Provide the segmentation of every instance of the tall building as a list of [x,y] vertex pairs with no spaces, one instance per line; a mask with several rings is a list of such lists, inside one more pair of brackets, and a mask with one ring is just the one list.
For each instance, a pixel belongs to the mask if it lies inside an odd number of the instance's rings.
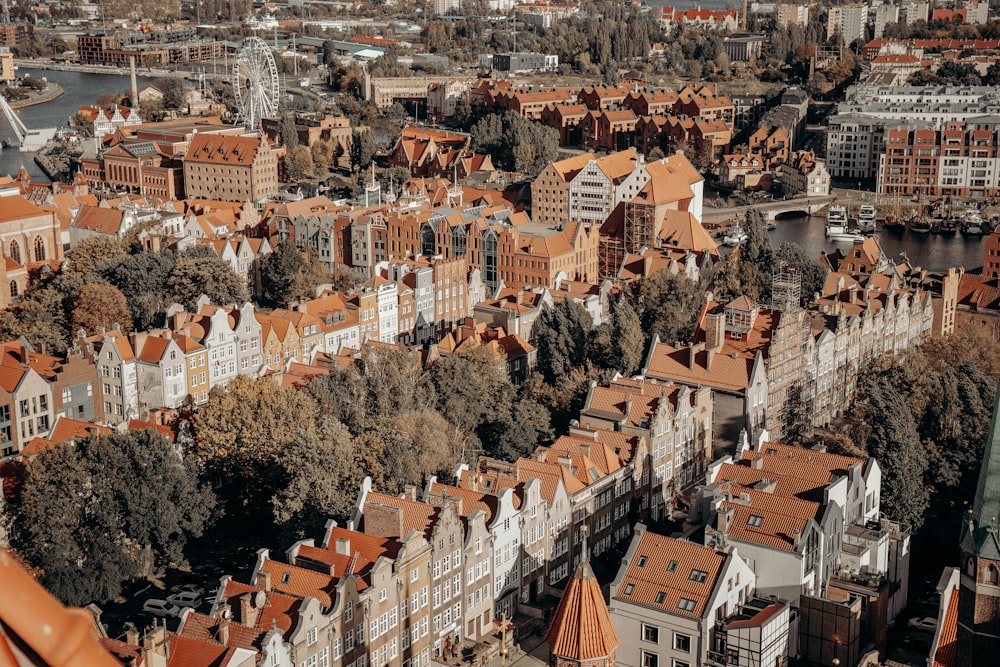
[[961,538],[961,572],[959,588],[956,667],[970,667],[992,663],[1000,653],[1000,563],[1000,531],[997,526],[1000,515],[1000,394],[999,392],[988,439],[984,453],[972,510],[967,516]]
[[862,4],[831,7],[828,16],[827,37],[829,38],[839,34],[845,45],[849,45],[857,39],[865,40],[868,14],[868,7]]

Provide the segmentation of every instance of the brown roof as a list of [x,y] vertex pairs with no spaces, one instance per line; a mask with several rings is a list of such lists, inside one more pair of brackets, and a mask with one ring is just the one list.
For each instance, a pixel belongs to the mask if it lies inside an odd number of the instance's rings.
[[583,561],[568,582],[557,607],[545,638],[553,655],[576,661],[585,661],[612,656],[620,644],[600,587],[588,562]]
[[365,504],[377,504],[398,509],[402,515],[402,534],[397,537],[401,538],[412,529],[419,532],[429,538],[438,514],[438,508],[428,503],[408,499],[375,492],[371,492],[366,495]]
[[242,165],[247,166],[252,164],[261,146],[261,139],[255,136],[234,136],[214,134],[196,134],[192,139],[187,153],[184,158],[184,162],[192,162],[225,165]]
[[2,206],[0,206],[0,222],[6,222],[41,215],[45,212],[35,204],[20,195],[5,197],[2,200]]
[[86,205],[81,207],[71,224],[72,227],[109,235],[117,235],[121,228],[124,212],[117,209]]
[[[657,342],[652,349],[644,374],[658,379],[671,380],[690,385],[704,385],[739,392],[747,389],[754,359],[748,359],[737,354],[715,354],[708,365],[709,352],[705,351],[695,351],[690,347],[677,348],[662,342]],[[689,363],[692,354],[696,355],[693,363]]]
[[[717,579],[721,572],[726,558],[725,554],[703,546],[646,531],[641,536],[620,585],[615,592],[615,598],[659,609],[682,616],[700,618],[707,612],[706,607]],[[706,573],[704,581],[699,582],[691,577],[694,570]],[[692,608],[682,608],[682,601],[689,601],[694,603]]]

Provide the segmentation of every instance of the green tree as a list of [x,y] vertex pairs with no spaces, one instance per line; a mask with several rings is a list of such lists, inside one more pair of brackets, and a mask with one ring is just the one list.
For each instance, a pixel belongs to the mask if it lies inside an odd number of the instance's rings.
[[350,148],[350,157],[352,169],[356,171],[360,171],[368,168],[374,158],[377,148],[374,135],[370,130],[366,130],[360,132],[356,130],[352,132]]
[[922,527],[930,496],[923,480],[929,463],[918,434],[915,421],[905,398],[884,374],[869,372],[862,379],[862,397],[855,405],[852,425],[860,441],[865,442],[868,454],[877,460],[883,474],[881,508],[887,516],[906,525],[914,532]]
[[642,329],[650,339],[655,335],[659,336],[660,340],[672,344],[678,341],[685,342],[691,340],[704,297],[703,292],[695,282],[683,274],[672,274],[666,270],[660,270],[647,278],[640,280],[632,286],[632,298],[642,323]]
[[297,130],[295,124],[295,120],[292,114],[286,112],[281,115],[278,127],[278,131],[280,143],[290,151],[299,146],[299,139]]
[[571,370],[583,367],[587,361],[588,343],[592,326],[592,319],[582,305],[570,299],[564,299],[551,308],[544,308],[536,320],[533,329],[537,351],[537,368],[549,383],[556,383],[569,374]]
[[467,431],[474,431],[484,424],[510,414],[514,390],[504,362],[491,348],[484,346],[475,346],[444,357],[431,367],[430,378],[436,390],[438,410]]
[[613,301],[610,310],[610,321],[604,323],[595,329],[590,345],[590,359],[602,368],[615,370],[626,376],[630,376],[638,370],[643,360],[646,342],[641,319],[624,295]]
[[507,111],[502,114],[491,114],[480,119],[471,129],[473,150],[491,155],[496,166],[502,169],[519,172],[531,176],[535,175],[558,156],[558,134],[555,130],[525,118],[512,111]]
[[277,473],[275,466],[282,450],[302,431],[309,430],[319,411],[318,405],[307,393],[281,386],[269,378],[254,379],[246,376],[239,376],[232,381],[227,389],[214,389],[207,403],[195,414],[194,427],[198,452],[211,470],[223,479],[239,479],[248,483],[273,482]]
[[172,77],[164,77],[154,80],[153,85],[163,93],[162,106],[167,109],[177,110],[183,108],[186,102],[184,93],[183,82],[180,78]]
[[293,540],[319,534],[330,517],[342,522],[349,518],[357,495],[358,486],[364,474],[356,464],[355,442],[347,428],[332,418],[321,418],[314,429],[301,430],[279,453],[278,464],[281,468],[284,480],[272,500],[274,521],[281,527],[285,537]]
[[174,265],[167,279],[166,288],[173,298],[189,310],[193,310],[200,295],[205,294],[210,298],[212,303],[221,305],[245,303],[249,298],[247,288],[242,280],[231,268],[229,264],[217,256],[199,257],[180,256]]
[[72,314],[71,326],[73,331],[83,329],[91,333],[102,327],[106,330],[111,330],[117,323],[125,333],[132,330],[132,320],[126,297],[115,286],[108,284],[88,284],[83,286],[77,294]]
[[75,444],[62,444],[38,454],[29,461],[11,539],[30,563],[42,571],[42,583],[67,604],[80,605],[95,601],[101,603],[119,597],[124,583],[149,574],[155,566],[171,563],[183,563],[183,548],[189,538],[201,536],[214,508],[214,497],[209,489],[199,483],[195,462],[181,459],[170,443],[153,429],[88,438]]

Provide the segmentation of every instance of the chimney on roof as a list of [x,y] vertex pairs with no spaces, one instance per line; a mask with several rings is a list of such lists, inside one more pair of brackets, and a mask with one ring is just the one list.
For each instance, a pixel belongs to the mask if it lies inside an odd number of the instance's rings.
[[256,573],[255,585],[263,589],[264,591],[269,592],[272,590],[272,584],[270,571],[262,570]]
[[140,636],[138,631],[134,624],[130,624],[126,632],[126,643],[132,646],[140,646]]
[[585,457],[589,457],[591,453],[591,445],[588,443],[581,443],[579,446],[581,454]]
[[725,317],[724,312],[708,312],[705,317],[705,325],[706,349],[713,352],[720,352],[724,346],[725,340]]
[[253,595],[249,592],[240,596],[239,600],[240,606],[240,617],[239,622],[244,625],[251,627],[255,626],[258,610],[254,608],[253,601]]
[[798,529],[794,529],[791,536],[792,540],[793,547],[798,547],[801,539],[801,531]]
[[417,499],[417,486],[410,484],[404,485],[403,493],[403,497],[409,500],[416,501]]
[[759,470],[763,468],[763,457],[758,456],[753,458],[752,457],[750,464],[751,468]]
[[719,508],[716,518],[716,531],[723,533],[727,533],[728,529],[733,517],[734,511],[731,506],[724,506]]
[[338,554],[348,556],[350,555],[350,539],[346,537],[337,537],[335,540],[335,552]]
[[705,343],[701,342],[693,345],[690,347],[689,358],[689,370],[693,370],[696,366],[698,353],[705,349]]
[[[227,619],[222,619],[217,628],[217,639],[223,646],[228,646],[230,635],[230,621]],[[249,596],[249,593],[245,595]]]

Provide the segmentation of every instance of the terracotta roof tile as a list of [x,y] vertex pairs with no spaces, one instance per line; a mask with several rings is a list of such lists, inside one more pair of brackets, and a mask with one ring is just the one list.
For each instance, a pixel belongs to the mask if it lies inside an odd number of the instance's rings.
[[957,638],[959,591],[957,588],[951,591],[947,608],[939,631],[938,646],[933,658],[933,667],[955,667],[957,655]]
[[[640,537],[632,559],[618,588],[615,592],[615,598],[656,608],[682,616],[700,618],[706,613],[706,606],[726,558],[725,554],[690,542],[674,539],[647,531]],[[706,573],[703,581],[696,581],[700,576],[691,577],[695,571]]]
[[581,563],[567,584],[556,609],[545,637],[552,655],[576,661],[585,661],[611,656],[621,644],[604,600],[603,593],[589,564],[585,561]]
[[366,495],[365,505],[370,503],[382,505],[401,510],[402,514],[402,524],[403,536],[412,529],[425,535],[429,539],[440,509],[432,504],[378,493],[371,492]]

